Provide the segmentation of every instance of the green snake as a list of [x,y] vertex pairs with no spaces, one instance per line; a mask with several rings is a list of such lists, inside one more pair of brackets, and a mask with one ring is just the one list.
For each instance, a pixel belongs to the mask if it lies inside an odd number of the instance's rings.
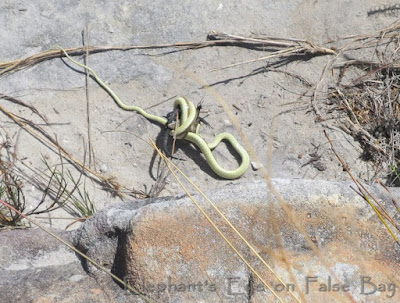
[[[207,143],[199,134],[199,126],[197,109],[193,103],[182,97],[178,97],[174,102],[174,109],[179,109],[179,124],[175,128],[171,130],[169,134],[175,138],[187,140],[197,146],[203,154],[210,168],[219,176],[226,179],[234,179],[238,178],[245,173],[248,168],[250,162],[248,153],[238,142],[234,136],[228,133],[221,133],[217,135],[211,143]],[[140,107],[123,103],[119,98],[97,75],[93,69],[71,58],[62,47],[61,50],[67,58],[75,64],[89,71],[98,84],[110,95],[120,108],[127,111],[134,111],[151,121],[156,122],[166,126],[168,122],[167,118],[154,115],[148,113]],[[227,170],[221,167],[215,159],[212,152],[222,140],[228,141],[239,155],[241,159],[239,167],[233,170]]]

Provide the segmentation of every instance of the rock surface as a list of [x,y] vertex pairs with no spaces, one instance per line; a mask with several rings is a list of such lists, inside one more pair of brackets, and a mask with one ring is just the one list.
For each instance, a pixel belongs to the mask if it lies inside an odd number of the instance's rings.
[[[225,131],[232,133],[244,144],[243,138],[239,138],[237,126],[245,133],[256,158],[252,161],[266,166],[267,157],[266,146],[273,146],[270,172],[273,177],[319,179],[342,181],[348,178],[332,155],[322,131],[327,124],[315,123],[315,118],[309,111],[309,100],[299,101],[298,97],[308,89],[301,81],[286,74],[265,70],[266,65],[276,63],[270,60],[262,60],[228,69],[212,71],[221,67],[263,57],[269,53],[241,47],[214,47],[182,51],[177,49],[117,51],[96,53],[89,56],[89,64],[98,74],[126,103],[140,106],[155,114],[164,115],[170,112],[175,96],[184,96],[196,103],[203,101],[203,108],[209,112],[207,120],[213,128],[204,127],[201,131],[207,141],[211,141],[214,136]],[[155,45],[194,41],[204,41],[211,30],[248,37],[252,35],[302,39],[328,47],[327,41],[352,34],[364,34],[381,29],[398,20],[399,11],[394,9],[369,15],[369,10],[387,2],[379,0],[351,1],[341,4],[330,1],[246,1],[219,2],[208,0],[199,2],[183,1],[167,3],[163,1],[144,2],[66,1],[1,1],[0,6],[0,32],[3,44],[0,53],[1,62],[27,57],[58,46],[82,47],[82,30],[88,29],[88,44],[92,46]],[[0,106],[41,126],[61,144],[74,158],[84,162],[84,153],[88,157],[88,139],[87,106],[84,76],[66,60],[56,58],[0,77],[0,92],[19,99],[37,109],[48,121],[48,126],[28,108],[0,99]],[[152,164],[154,150],[134,136],[155,140],[161,128],[146,121],[138,115],[121,110],[95,82],[89,81],[89,98],[92,159],[91,167],[108,178],[114,178],[125,191],[146,191],[154,185],[157,167]],[[59,165],[59,156],[3,115],[5,131],[0,130],[0,137],[8,140],[9,151],[24,163],[15,163],[20,170],[27,166],[43,171],[45,167],[42,160],[46,159],[50,165]],[[177,157],[187,161],[177,163],[183,171],[206,190],[224,185],[227,181],[216,178],[202,157],[194,147],[184,143],[177,148]],[[347,163],[366,182],[370,181],[371,164],[360,159],[361,148],[348,134],[335,130],[331,135],[340,154],[345,155]],[[305,60],[297,60],[284,66],[283,71],[297,75],[315,85],[319,80],[324,67],[331,57],[323,56]],[[98,209],[117,201],[93,184],[86,182],[86,186]],[[216,159],[225,167],[234,168],[236,163],[223,143],[215,152]],[[25,186],[25,194],[32,203],[41,199],[42,193],[31,186]],[[317,147],[321,159],[320,169],[310,165],[303,166]],[[180,194],[180,189],[171,177],[161,195]],[[260,172],[249,169],[242,178],[249,181],[261,179]],[[218,102],[223,99],[240,125],[235,125]],[[46,221],[49,225],[64,228],[68,223],[61,220]],[[61,211],[53,216],[66,216]]]
[[[0,235],[0,302],[42,302],[69,302],[73,303],[84,302],[125,302],[124,298],[125,294],[113,281],[104,276],[101,284],[85,272],[79,259],[73,252],[44,232],[37,229],[23,230],[3,231]],[[69,235],[64,232],[55,232],[65,240],[69,240]]]
[[[199,194],[192,196],[244,258],[284,301],[292,302],[287,289],[291,290],[301,301],[316,302],[335,302],[351,298],[356,302],[396,302],[400,299],[398,277],[399,248],[372,210],[350,187],[351,183],[275,179],[269,187],[263,182],[228,185],[212,192],[208,196],[283,282],[278,281],[244,244],[233,231]],[[275,301],[274,296],[227,244],[188,198],[189,197],[164,198],[120,203],[101,211],[75,231],[61,235],[73,242],[76,247],[148,297],[153,302],[241,302]],[[0,300],[7,302],[111,302],[140,302],[138,296],[129,293],[101,271],[90,265],[38,230],[20,230],[1,233],[0,254]],[[367,188],[387,210],[391,208],[391,199],[382,188]],[[393,196],[400,197],[400,189],[390,189]]]
[[[304,302],[399,302],[398,277],[399,249],[370,208],[349,188],[348,177],[330,150],[322,131],[330,122],[317,123],[309,110],[309,100],[299,103],[299,96],[307,90],[299,79],[288,75],[295,74],[315,85],[320,79],[324,67],[331,58],[327,56],[292,61],[283,66],[272,60],[262,60],[228,69],[217,70],[225,66],[264,57],[266,52],[237,47],[214,47],[182,51],[178,49],[113,51],[89,55],[89,64],[126,102],[138,105],[158,115],[164,115],[170,111],[173,97],[183,95],[196,103],[201,101],[210,114],[207,120],[213,128],[201,130],[207,140],[226,130],[238,137],[238,128],[218,103],[223,98],[235,116],[255,153],[251,160],[261,169],[254,171],[249,169],[241,179],[230,182],[216,178],[197,150],[188,144],[179,146],[177,157],[187,159],[177,164],[204,189],[285,283],[294,283],[294,293]],[[398,3],[389,3],[385,0],[344,1],[210,1],[88,1],[8,0],[0,2],[0,62],[27,57],[57,46],[82,47],[82,30],[88,29],[88,44],[94,46],[153,45],[205,40],[208,33],[213,30],[241,36],[261,35],[273,37],[303,39],[325,46],[342,46],[328,43],[344,36],[369,33],[388,26],[399,19]],[[76,231],[56,233],[157,302],[270,302],[275,300],[271,294],[238,258],[183,193],[173,178],[169,177],[163,196],[177,195],[175,199],[169,198],[119,203],[95,183],[85,182],[99,212]],[[126,291],[107,275],[97,269],[39,230],[14,230],[0,233],[0,302],[140,302],[139,297]],[[0,99],[0,105],[17,115],[32,121],[54,136],[67,151],[83,162],[88,139],[87,108],[84,76],[72,68],[67,61],[56,58],[0,77],[0,93],[14,97],[37,109],[48,120],[47,125],[28,108]],[[91,129],[91,145],[94,151],[92,167],[108,178],[116,178],[122,189],[133,192],[146,191],[154,184],[153,150],[137,138],[157,138],[160,128],[131,113],[120,110],[103,90],[89,80]],[[44,171],[43,158],[51,165],[59,165],[60,157],[1,113],[0,124],[0,157],[3,162],[9,154],[17,170],[31,168]],[[367,182],[371,181],[373,165],[360,159],[361,147],[351,136],[331,127],[331,138],[356,177]],[[252,255],[214,213],[213,218],[262,277],[286,300],[290,299],[263,264]],[[292,211],[291,215],[285,213],[260,174],[263,167],[268,167],[276,188]],[[44,195],[28,182],[23,189],[29,209]],[[228,149],[221,147],[215,151],[216,158],[225,166],[234,165]],[[39,219],[47,226],[65,227],[70,221],[51,219]],[[305,165],[316,148],[321,157],[317,165]],[[341,282],[342,288],[325,290],[324,285]],[[289,74],[273,72],[265,66],[280,67]],[[362,292],[362,276],[371,278]],[[51,217],[71,215],[61,209]],[[310,293],[306,294],[307,276],[310,280]],[[195,199],[209,210],[198,194]],[[390,201],[386,196],[384,204],[391,210]],[[373,281],[381,291],[372,291]],[[381,189],[373,191],[383,198]],[[272,146],[272,154],[267,153],[267,146]],[[399,198],[398,189],[392,192]]]
[[[257,183],[226,187],[211,195],[215,204],[289,288],[284,287],[249,250],[233,231],[202,198],[196,195],[196,200],[245,259],[285,302],[293,302],[287,290],[292,286],[297,297],[310,302],[336,302],[340,299],[346,301],[351,296],[355,302],[388,302],[389,297],[395,303],[400,297],[395,285],[400,272],[395,264],[400,261],[400,248],[392,239],[374,213],[347,184],[296,180],[275,180],[272,185],[283,200],[279,201],[264,183]],[[123,266],[128,282],[153,298],[165,302],[256,302],[263,301],[272,302],[276,299],[224,241],[187,197],[166,203],[158,203],[142,208],[131,223],[132,227],[121,250],[124,260]],[[374,291],[367,281],[386,286],[382,292]],[[332,290],[329,280],[338,287],[347,287],[348,293],[342,289]],[[372,193],[383,198],[382,192],[370,189]],[[390,199],[386,198],[384,206],[389,207]],[[319,289],[326,284],[326,291]],[[290,209],[286,214],[284,207]],[[233,195],[235,199],[227,198]],[[396,196],[400,193],[397,189]]]

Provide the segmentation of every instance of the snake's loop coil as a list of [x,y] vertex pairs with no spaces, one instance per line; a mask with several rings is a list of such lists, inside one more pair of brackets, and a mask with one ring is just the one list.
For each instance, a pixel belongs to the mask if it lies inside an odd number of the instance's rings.
[[[206,143],[204,139],[198,133],[199,126],[197,121],[197,110],[193,103],[180,96],[174,103],[174,110],[179,108],[180,114],[179,118],[180,122],[179,125],[174,129],[170,131],[170,135],[178,139],[184,139],[194,144],[199,147],[211,169],[219,176],[226,179],[234,179],[238,178],[245,173],[249,166],[249,156],[245,149],[240,145],[233,135],[226,133],[222,133],[216,136],[214,140],[210,143]],[[88,70],[99,85],[112,97],[119,107],[120,107],[124,110],[137,112],[147,119],[151,121],[166,125],[168,121],[165,117],[156,116],[148,113],[138,106],[127,105],[121,101],[117,95],[103,82],[91,68],[71,58],[65,50],[61,48],[61,50],[68,59],[77,65]],[[239,167],[233,170],[227,170],[221,167],[215,159],[211,151],[215,149],[222,140],[228,141],[239,155],[241,159]]]

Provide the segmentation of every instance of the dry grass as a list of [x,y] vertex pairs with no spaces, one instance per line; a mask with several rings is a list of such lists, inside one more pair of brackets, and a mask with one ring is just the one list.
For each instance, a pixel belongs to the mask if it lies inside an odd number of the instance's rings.
[[[105,47],[87,46],[64,49],[71,56],[87,55],[95,53],[113,51],[127,51],[135,49],[145,50],[146,49],[164,49],[175,48],[184,50],[220,46],[232,46],[243,47],[271,53],[270,55],[246,62],[240,64],[253,62],[273,58],[281,58],[291,56],[313,56],[331,54],[335,54],[335,51],[331,49],[317,46],[310,42],[305,40],[281,38],[261,37],[254,38],[237,36],[214,32],[210,32],[207,37],[207,41],[191,42],[184,42],[169,44],[150,45],[116,46]],[[25,68],[29,67],[44,61],[56,58],[64,57],[63,52],[59,49],[45,51],[25,58],[0,63],[0,76]]]
[[[84,183],[81,182],[83,175],[82,171],[76,179],[68,168],[66,169],[60,154],[60,164],[55,166],[50,166],[45,158],[42,159],[47,169],[41,170],[26,166],[24,167],[33,174],[22,171],[15,162],[14,164],[10,159],[3,156],[4,160],[0,160],[0,199],[5,201],[19,211],[23,216],[16,212],[11,211],[3,205],[0,205],[0,227],[9,227],[24,226],[25,222],[21,222],[24,216],[28,216],[53,213],[56,210],[62,208],[80,221],[84,220],[92,216],[95,212],[95,206],[90,197]],[[35,206],[31,206],[28,211],[24,191],[25,185],[31,185],[38,189],[42,192],[42,197]],[[0,147],[0,155],[2,149]]]
[[[335,86],[331,86],[328,90],[328,96],[326,106],[332,112],[337,112],[336,121],[342,129],[359,141],[363,147],[363,158],[375,162],[376,170],[371,182],[382,176],[382,173],[387,175],[387,184],[393,186],[400,185],[398,174],[400,162],[400,96],[399,92],[400,84],[400,66],[399,61],[400,37],[399,33],[400,25],[397,24],[378,33],[372,35],[354,39],[342,52],[342,60],[332,65],[333,71],[338,71]],[[346,54],[351,50],[359,52],[351,56]],[[362,54],[363,59],[359,58]]]

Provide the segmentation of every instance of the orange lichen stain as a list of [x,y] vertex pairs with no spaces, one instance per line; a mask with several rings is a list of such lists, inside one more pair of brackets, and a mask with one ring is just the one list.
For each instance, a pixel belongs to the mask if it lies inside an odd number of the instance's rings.
[[44,297],[40,297],[32,301],[32,303],[46,303],[53,302],[54,298]]
[[[230,254],[229,249],[221,238],[206,219],[199,213],[195,215],[190,211],[181,208],[177,211],[175,216],[167,216],[157,211],[150,214],[146,213],[147,218],[151,217],[151,220],[137,220],[134,225],[135,233],[129,236],[127,245],[128,267],[136,271],[140,268],[143,276],[143,271],[147,271],[153,275],[156,271],[160,277],[167,276],[171,273],[182,270],[182,264],[186,264],[185,269],[198,274],[196,275],[204,275],[204,269],[215,266],[216,262],[238,262],[237,258],[234,253]],[[231,230],[225,226],[221,219],[213,217],[213,220],[226,232],[232,234]],[[147,260],[147,264],[137,264],[144,260]],[[128,273],[133,271],[128,268]]]
[[91,288],[93,289],[89,289],[91,293],[98,295],[102,293],[103,291],[100,289],[95,289]]

